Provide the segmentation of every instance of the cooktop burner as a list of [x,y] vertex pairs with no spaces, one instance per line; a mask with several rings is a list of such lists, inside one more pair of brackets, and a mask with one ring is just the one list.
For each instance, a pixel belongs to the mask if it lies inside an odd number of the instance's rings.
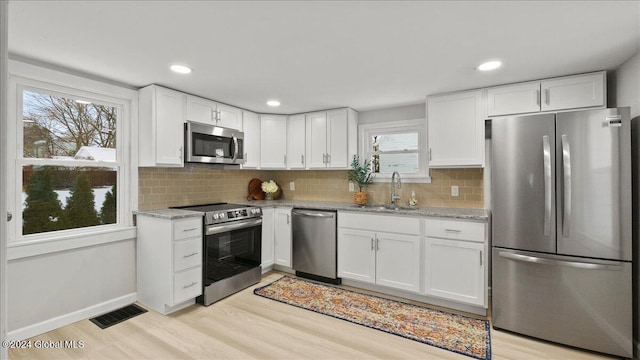
[[205,212],[204,221],[205,225],[209,225],[251,218],[261,217],[262,215],[261,209],[262,208],[248,205],[221,203],[217,203],[213,204],[207,204],[187,206],[172,207],[187,210]]

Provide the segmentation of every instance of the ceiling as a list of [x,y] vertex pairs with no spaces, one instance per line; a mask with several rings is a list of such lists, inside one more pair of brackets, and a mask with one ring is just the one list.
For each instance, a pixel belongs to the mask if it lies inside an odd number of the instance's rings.
[[[12,57],[55,65],[138,88],[154,83],[255,111],[287,114],[346,106],[362,111],[424,102],[425,95],[593,71],[614,69],[640,50],[640,1],[167,1],[31,1],[9,1],[9,50]],[[491,58],[502,60],[503,67],[492,72],[481,73],[473,68]],[[173,74],[168,68],[174,62],[193,67],[193,73],[186,75]],[[283,105],[275,109],[265,105],[268,99],[279,99]]]

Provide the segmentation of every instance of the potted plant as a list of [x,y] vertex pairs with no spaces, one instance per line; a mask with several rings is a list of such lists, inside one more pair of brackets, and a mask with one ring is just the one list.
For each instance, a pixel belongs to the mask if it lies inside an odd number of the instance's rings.
[[351,168],[348,172],[348,180],[356,184],[357,184],[359,191],[354,193],[354,201],[356,204],[363,205],[367,203],[368,199],[367,193],[362,190],[366,189],[373,181],[371,170],[371,166],[370,161],[366,160],[362,163],[360,163],[359,157],[355,154],[351,163]]

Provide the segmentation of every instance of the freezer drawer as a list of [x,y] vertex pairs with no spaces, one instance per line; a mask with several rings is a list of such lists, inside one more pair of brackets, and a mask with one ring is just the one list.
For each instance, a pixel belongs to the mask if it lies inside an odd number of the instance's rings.
[[542,255],[537,253],[493,248],[493,260],[492,315],[494,328],[508,330],[539,338],[582,348],[629,358],[632,356],[632,264],[628,262],[600,261],[574,257],[551,255]]

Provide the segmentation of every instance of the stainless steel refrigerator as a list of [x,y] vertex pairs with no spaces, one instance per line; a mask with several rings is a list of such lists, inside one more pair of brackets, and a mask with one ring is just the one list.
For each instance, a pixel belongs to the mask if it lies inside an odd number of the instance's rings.
[[494,328],[507,330],[559,343],[624,357],[632,357],[632,254],[631,141],[629,108],[621,108],[498,118],[491,120],[492,274],[492,318]]

